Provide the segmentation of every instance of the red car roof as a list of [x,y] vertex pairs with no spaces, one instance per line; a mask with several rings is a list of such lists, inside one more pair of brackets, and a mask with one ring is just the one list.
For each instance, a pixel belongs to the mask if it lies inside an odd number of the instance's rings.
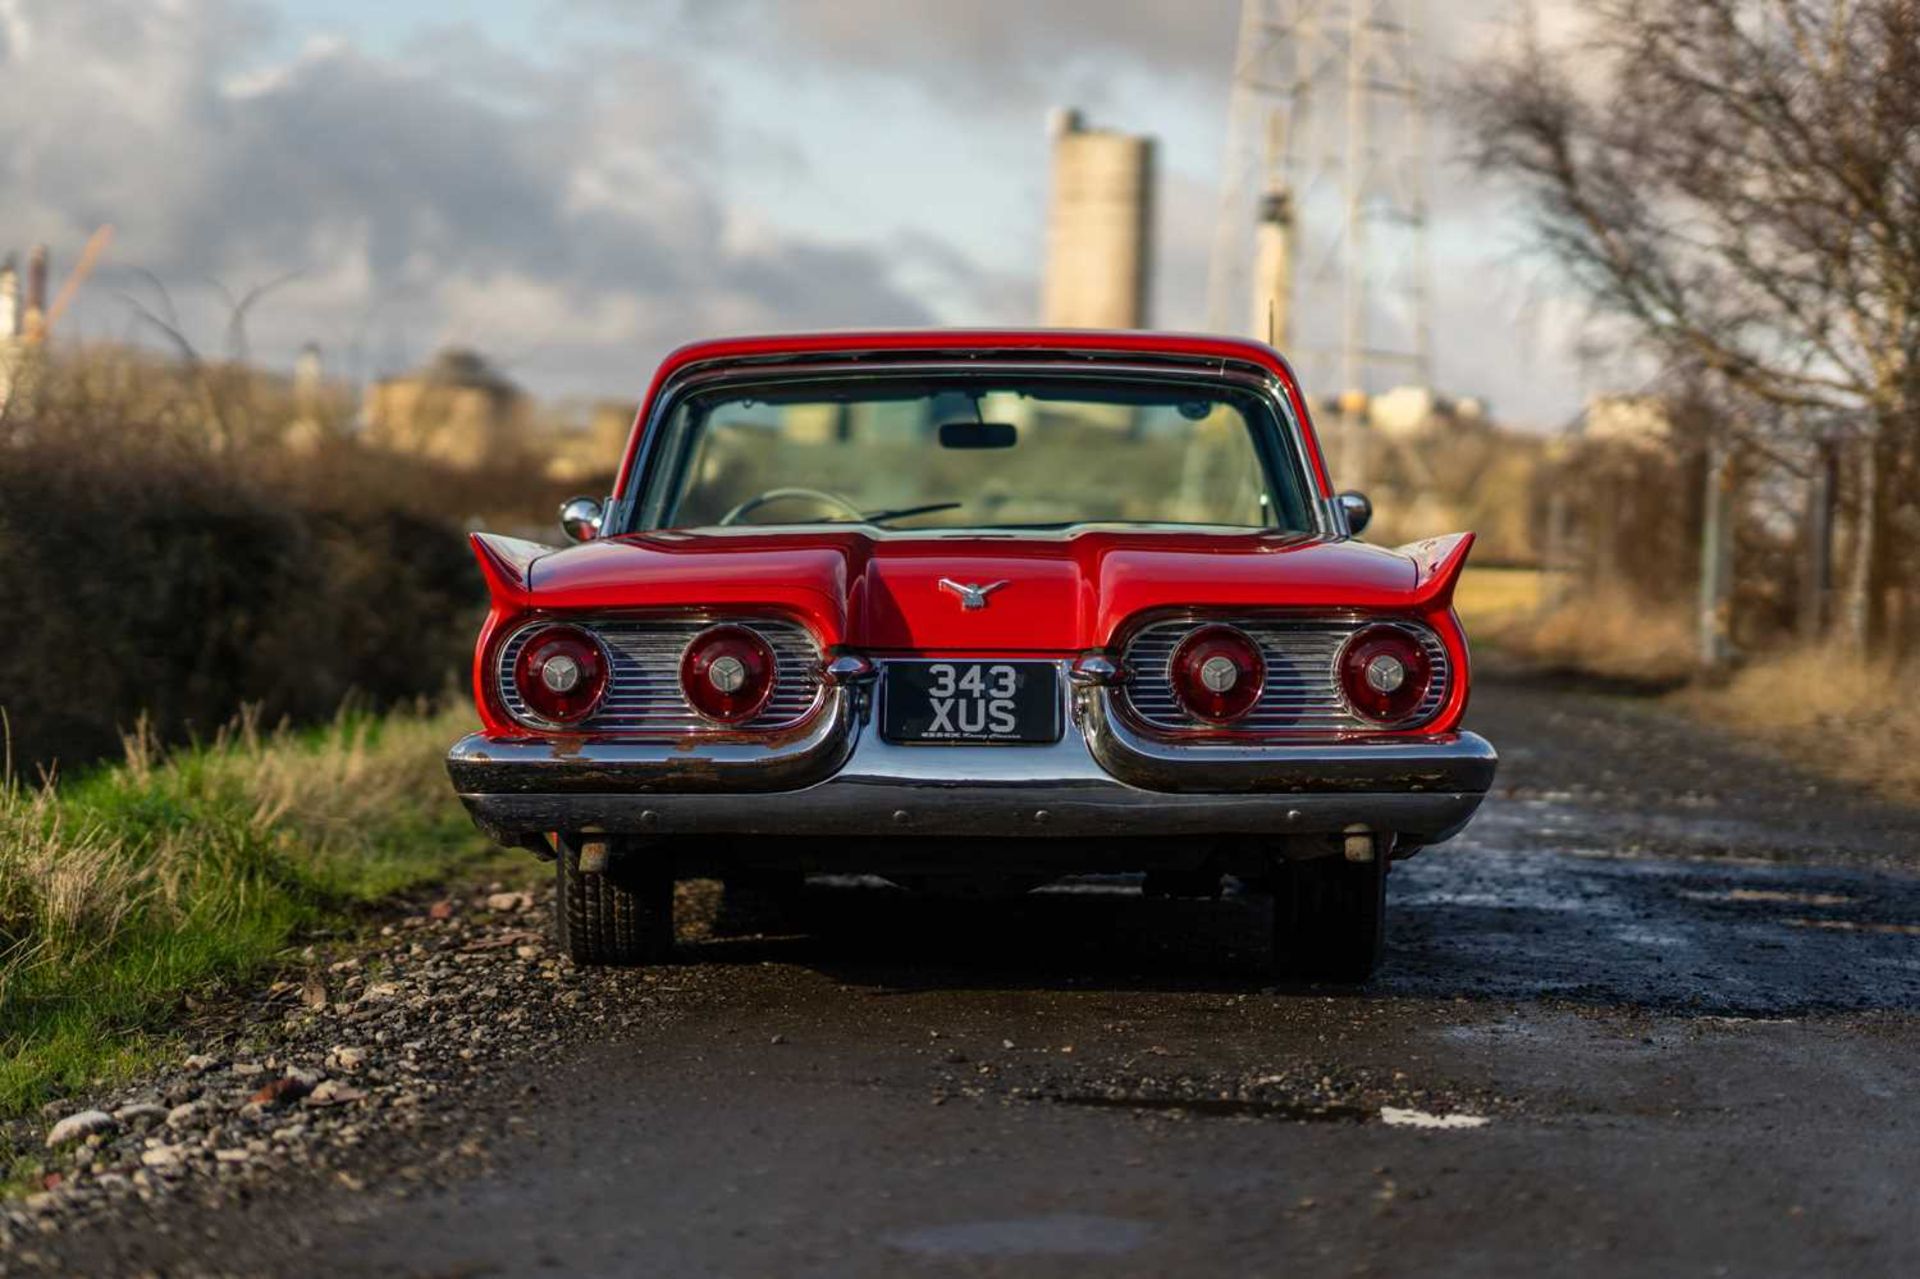
[[681,346],[666,357],[659,372],[665,376],[693,363],[765,357],[771,355],[846,352],[938,350],[1065,350],[1209,357],[1256,364],[1281,372],[1290,372],[1284,358],[1270,346],[1247,339],[1218,335],[1109,330],[932,328],[920,329],[829,331],[744,336],[705,340]]
[[1231,336],[1144,331],[1012,328],[1000,329],[930,328],[924,329],[858,330],[743,336],[705,340],[681,346],[664,358],[650,386],[618,477],[616,493],[625,491],[640,431],[662,387],[677,373],[694,364],[795,355],[916,351],[1067,351],[1215,359],[1255,365],[1274,373],[1284,388],[1304,429],[1311,467],[1325,496],[1332,492],[1305,400],[1291,367],[1280,353],[1265,343]]

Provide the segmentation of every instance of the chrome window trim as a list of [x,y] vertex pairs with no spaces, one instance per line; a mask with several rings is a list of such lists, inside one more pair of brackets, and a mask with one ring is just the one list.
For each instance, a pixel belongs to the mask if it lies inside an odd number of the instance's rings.
[[[990,374],[1009,371],[1069,379],[1099,380],[1116,376],[1229,383],[1255,393],[1275,412],[1285,434],[1287,458],[1315,527],[1304,532],[1339,538],[1348,536],[1335,502],[1323,496],[1308,460],[1304,429],[1279,378],[1262,366],[1211,357],[1168,355],[1143,359],[1131,351],[1120,358],[1100,358],[1113,353],[1086,353],[1082,359],[1057,358],[1072,352],[1047,351],[1047,358],[1021,359],[1004,351],[942,359],[918,358],[868,363],[857,353],[836,352],[811,360],[788,353],[748,359],[717,359],[686,366],[662,386],[641,427],[640,447],[620,489],[624,498],[607,509],[609,535],[666,531],[657,521],[661,511],[641,508],[668,416],[688,393],[730,381],[761,385],[816,380],[824,374],[844,373],[855,379],[882,380],[945,373]],[[1286,533],[1300,530],[1249,527],[1248,532]]]

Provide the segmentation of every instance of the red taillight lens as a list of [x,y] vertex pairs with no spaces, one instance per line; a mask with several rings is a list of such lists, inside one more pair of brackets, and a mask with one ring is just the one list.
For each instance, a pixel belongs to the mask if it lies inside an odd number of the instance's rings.
[[680,675],[683,692],[695,710],[709,720],[725,724],[740,724],[762,712],[773,692],[776,664],[772,648],[755,632],[742,626],[720,625],[702,632],[691,641],[681,659]]
[[1190,632],[1175,649],[1171,659],[1172,684],[1178,698],[1189,714],[1215,724],[1227,724],[1244,716],[1259,699],[1264,686],[1265,665],[1259,646],[1247,634],[1227,625],[1207,625]]
[[575,626],[556,625],[539,629],[523,645],[514,661],[514,684],[528,709],[543,721],[564,725],[576,724],[588,718],[598,706],[606,690],[608,677],[607,662],[603,649],[591,635]]
[[1358,715],[1384,725],[1406,721],[1422,706],[1434,677],[1431,660],[1418,638],[1401,628],[1376,624],[1353,634],[1342,650],[1337,663],[1342,689],[1349,704]]

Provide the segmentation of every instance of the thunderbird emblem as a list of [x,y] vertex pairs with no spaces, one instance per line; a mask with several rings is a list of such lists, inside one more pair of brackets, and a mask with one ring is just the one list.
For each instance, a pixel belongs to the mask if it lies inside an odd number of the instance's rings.
[[937,584],[938,588],[951,592],[960,599],[964,611],[975,611],[983,609],[988,605],[988,595],[1008,585],[1008,581],[1004,580],[984,585],[963,584],[948,578],[941,578]]

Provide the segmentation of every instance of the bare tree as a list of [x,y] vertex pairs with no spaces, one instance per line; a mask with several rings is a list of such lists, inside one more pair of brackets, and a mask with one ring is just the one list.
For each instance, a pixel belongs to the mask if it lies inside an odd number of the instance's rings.
[[1809,441],[1839,418],[1852,423],[1859,442],[1854,585],[1860,638],[1878,649],[1908,650],[1916,626],[1909,597],[1920,556],[1916,503],[1920,438],[1920,0],[1598,0],[1582,42],[1550,52],[1533,40],[1478,67],[1461,95],[1476,163],[1484,173],[1517,182],[1528,197],[1541,243],[1600,308],[1627,320],[1643,344],[1673,367],[1700,370],[1766,411],[1755,418],[1798,425]]

